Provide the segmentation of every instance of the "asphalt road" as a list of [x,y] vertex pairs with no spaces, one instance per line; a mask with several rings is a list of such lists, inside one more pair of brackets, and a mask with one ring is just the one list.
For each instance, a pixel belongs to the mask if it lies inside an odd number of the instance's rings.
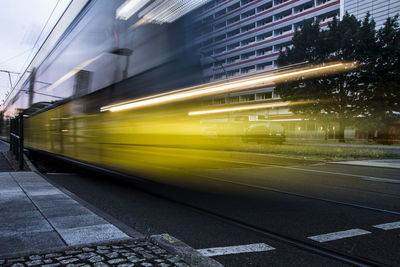
[[[147,235],[168,233],[197,249],[233,246],[263,243],[275,249],[267,251],[214,256],[216,260],[227,266],[343,266],[343,262],[308,251],[296,244],[303,244],[381,265],[400,265],[400,212],[400,177],[398,169],[351,166],[292,160],[264,156],[260,158],[234,160],[207,170],[192,170],[186,174],[191,186],[171,186],[157,183],[143,184],[125,178],[103,175],[74,168],[65,164],[55,164],[54,162],[38,163],[43,170],[50,164],[51,168],[46,175],[49,180],[125,224]],[[295,242],[295,245],[275,237],[279,236]]]

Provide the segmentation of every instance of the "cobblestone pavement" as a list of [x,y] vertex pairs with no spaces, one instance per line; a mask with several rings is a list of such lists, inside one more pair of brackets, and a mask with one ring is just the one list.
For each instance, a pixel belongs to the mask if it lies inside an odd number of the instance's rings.
[[35,254],[16,258],[0,259],[0,266],[11,266],[15,267],[24,266],[44,266],[48,267],[57,266],[68,266],[72,267],[79,266],[93,266],[97,267],[110,266],[118,266],[122,267],[129,266],[158,266],[165,267],[172,266],[185,267],[189,266],[178,257],[171,254],[158,246],[147,240],[137,240],[117,244],[97,245],[71,249],[62,251],[43,254]]

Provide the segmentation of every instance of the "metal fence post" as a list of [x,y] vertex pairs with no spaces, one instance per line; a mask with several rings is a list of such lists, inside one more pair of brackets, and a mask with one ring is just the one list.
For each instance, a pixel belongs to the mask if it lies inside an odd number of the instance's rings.
[[19,155],[20,157],[19,152],[20,141],[19,132],[19,117],[18,115],[15,119],[15,132],[16,138],[15,155],[15,159],[18,160],[19,160]]
[[24,149],[24,141],[23,124],[23,114],[21,111],[19,114],[19,151],[19,166],[20,170],[23,170],[24,168],[24,153],[23,155]]
[[13,154],[16,155],[16,147],[17,139],[15,135],[16,133],[16,120],[14,117],[13,122]]
[[10,138],[10,150],[12,153],[13,149],[13,137],[12,135],[13,129],[12,130],[13,123],[11,118],[9,122]]

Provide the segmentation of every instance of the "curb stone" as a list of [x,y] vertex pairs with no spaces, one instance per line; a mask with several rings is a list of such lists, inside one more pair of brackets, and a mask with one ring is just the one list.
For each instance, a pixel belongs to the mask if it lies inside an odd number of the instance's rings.
[[191,266],[202,267],[222,267],[223,265],[215,260],[208,257],[204,256],[196,250],[189,246],[183,242],[167,234],[162,234],[158,235],[154,235],[150,236],[150,240],[157,245],[163,248],[171,253],[178,255],[180,257]]

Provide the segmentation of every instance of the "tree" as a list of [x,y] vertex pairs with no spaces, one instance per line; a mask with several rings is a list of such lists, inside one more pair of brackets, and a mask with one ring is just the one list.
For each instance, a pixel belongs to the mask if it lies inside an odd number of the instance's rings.
[[[398,115],[399,103],[398,98],[400,93],[398,89],[399,83],[399,58],[394,59],[390,56],[399,52],[399,29],[396,18],[388,19],[384,27],[377,33],[375,29],[375,23],[368,14],[362,22],[357,20],[354,16],[346,14],[340,22],[335,18],[328,24],[328,30],[321,30],[318,23],[305,22],[300,32],[296,31],[292,41],[292,47],[282,51],[278,60],[278,65],[282,66],[307,61],[312,64],[322,64],[332,62],[358,62],[358,67],[350,71],[339,73],[327,73],[318,77],[306,78],[302,77],[285,81],[277,85],[276,90],[283,100],[295,101],[306,100],[312,100],[312,103],[305,105],[294,105],[289,109],[296,114],[302,114],[312,119],[318,120],[327,124],[334,122],[339,124],[338,138],[344,142],[344,130],[346,126],[352,125],[359,126],[368,124],[370,128],[379,126],[383,116],[386,124]],[[378,103],[383,100],[388,104],[383,106]],[[391,89],[386,89],[389,85]]]

